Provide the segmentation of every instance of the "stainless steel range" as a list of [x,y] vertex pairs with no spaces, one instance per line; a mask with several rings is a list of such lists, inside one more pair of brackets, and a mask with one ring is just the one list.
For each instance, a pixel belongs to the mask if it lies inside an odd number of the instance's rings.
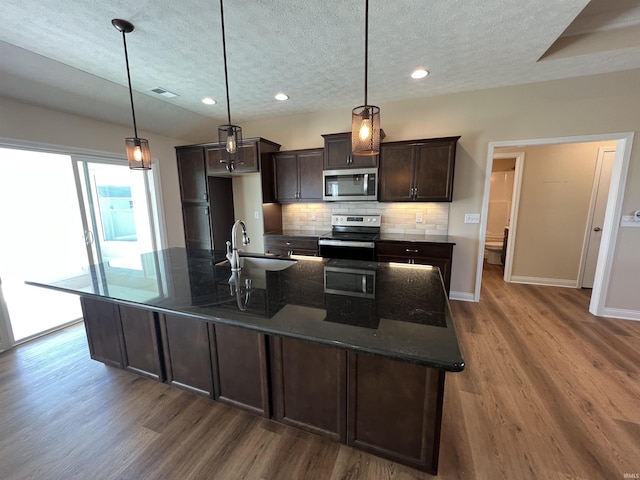
[[358,215],[346,214],[344,215],[332,215],[331,221],[332,229],[330,233],[324,235],[319,238],[319,253],[321,257],[375,261],[375,240],[379,239],[381,215]]

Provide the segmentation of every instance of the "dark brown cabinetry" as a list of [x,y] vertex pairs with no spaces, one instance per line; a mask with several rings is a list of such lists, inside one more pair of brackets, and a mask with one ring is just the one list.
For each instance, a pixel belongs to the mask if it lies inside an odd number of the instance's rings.
[[185,244],[187,248],[208,250],[217,249],[223,249],[234,220],[233,205],[232,180],[228,178],[207,177],[205,163],[205,150],[201,145],[191,147],[178,147],[176,151],[182,204]]
[[345,133],[329,134],[322,135],[324,139],[324,169],[329,170],[355,168],[378,167],[378,156],[358,156],[352,155],[351,132]]
[[389,142],[381,145],[379,191],[379,201],[390,202],[418,201],[423,202],[451,202],[453,197],[453,184],[455,161],[455,155],[457,140],[461,137],[448,137],[442,138],[396,142]]
[[213,396],[213,380],[210,353],[211,349],[207,322],[173,315],[162,315],[160,326],[161,330],[166,374],[168,383],[203,395]]
[[270,417],[270,408],[266,348],[266,339],[264,334],[237,327],[218,324],[210,327],[215,348],[212,352],[215,399],[253,412],[266,417]]
[[303,237],[280,235],[272,235],[266,234],[264,237],[265,249],[265,253],[280,256],[301,255],[314,256],[318,256],[318,238],[314,237]]
[[443,371],[425,368],[414,364],[353,352],[349,352],[348,432],[347,443],[360,449],[434,473],[437,471],[440,432],[445,375]]
[[431,265],[439,267],[447,293],[449,293],[452,258],[453,248],[455,244],[451,243],[404,242],[400,241],[378,241],[376,244],[376,260],[380,262],[398,262],[416,264]]
[[[238,147],[240,154],[240,161],[236,163],[233,173],[254,173],[259,171],[259,157],[258,146],[256,142],[251,141],[244,142]],[[221,151],[225,146],[215,145],[206,148],[207,166],[207,172],[209,175],[224,174],[229,174],[226,164],[220,162],[221,156]]]
[[164,381],[163,368],[161,358],[161,350],[159,339],[157,313],[125,305],[119,305],[122,328],[124,347],[124,368],[131,371],[158,381]]
[[118,305],[113,303],[86,297],[81,297],[81,305],[91,358],[106,364],[120,368],[124,368],[124,359],[122,333]]
[[280,152],[273,155],[275,173],[276,199],[279,203],[284,203],[322,201],[323,195],[322,179],[323,163],[323,149],[318,149],[301,150]]
[[346,352],[335,348],[288,338],[271,337],[271,359],[273,388],[274,418],[280,422],[294,426],[344,442],[346,438],[346,389],[347,359]]

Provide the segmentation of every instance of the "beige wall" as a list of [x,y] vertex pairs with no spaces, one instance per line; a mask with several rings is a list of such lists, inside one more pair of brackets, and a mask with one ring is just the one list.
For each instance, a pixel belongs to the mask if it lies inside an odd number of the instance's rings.
[[550,280],[558,280],[558,284],[573,285],[577,284],[588,217],[592,188],[599,147],[615,146],[615,142],[591,142],[585,143],[533,146],[522,148],[497,148],[494,153],[524,152],[524,163],[516,234],[513,256],[512,273],[514,281],[520,277],[539,279],[543,284]]
[[[264,229],[262,214],[262,193],[261,178],[259,174],[252,174],[233,178],[234,214],[236,220],[243,220],[246,226],[248,234],[250,238],[250,245],[238,247],[247,252],[260,253],[264,253],[264,243],[263,239]],[[255,212],[258,212],[259,218],[255,219]],[[240,240],[240,235],[238,232],[238,243]],[[231,236],[229,231],[229,240]]]
[[[124,138],[131,136],[133,129],[31,105],[0,97],[0,138],[4,138],[112,153],[124,156]],[[182,141],[139,131],[140,135],[149,140],[153,160],[158,160],[158,168],[154,168],[154,174],[160,174],[161,186],[167,233],[168,246],[184,246],[184,239],[176,160],[174,146],[188,143]]]
[[[461,135],[456,161],[454,197],[449,216],[449,235],[457,242],[453,260],[451,290],[457,294],[471,295],[474,291],[479,239],[479,224],[464,224],[464,213],[480,213],[482,204],[486,164],[489,142],[506,141],[634,131],[640,128],[640,69],[626,72],[448,95],[379,105],[381,109],[381,119],[388,141]],[[244,136],[262,136],[281,144],[283,149],[322,147],[321,133],[349,131],[351,105],[345,105],[343,109],[307,115],[274,118],[264,121],[243,123]],[[614,277],[611,282],[607,306],[616,308],[640,311],[640,297],[632,287],[640,270],[640,257],[633,249],[640,244],[640,228],[621,228],[612,267]],[[633,148],[623,208],[626,213],[640,208],[640,149]],[[428,92],[428,78],[424,85]]]

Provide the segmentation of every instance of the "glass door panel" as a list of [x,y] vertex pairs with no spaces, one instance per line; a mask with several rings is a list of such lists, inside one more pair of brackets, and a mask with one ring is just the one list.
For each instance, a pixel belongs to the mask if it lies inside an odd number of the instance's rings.
[[84,239],[82,222],[74,178],[71,159],[68,155],[62,155],[0,148],[0,220],[2,227],[0,238],[0,273],[2,292],[5,304],[3,310],[9,317],[14,340],[20,341],[81,318],[81,310],[76,296],[25,285],[26,279],[68,277],[81,273],[88,262]]

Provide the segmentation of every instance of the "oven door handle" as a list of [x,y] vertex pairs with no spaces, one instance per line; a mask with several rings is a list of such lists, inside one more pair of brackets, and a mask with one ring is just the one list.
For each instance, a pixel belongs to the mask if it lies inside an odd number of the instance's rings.
[[340,240],[320,239],[318,243],[321,246],[332,246],[345,247],[366,248],[375,249],[375,243],[373,242],[360,241]]

